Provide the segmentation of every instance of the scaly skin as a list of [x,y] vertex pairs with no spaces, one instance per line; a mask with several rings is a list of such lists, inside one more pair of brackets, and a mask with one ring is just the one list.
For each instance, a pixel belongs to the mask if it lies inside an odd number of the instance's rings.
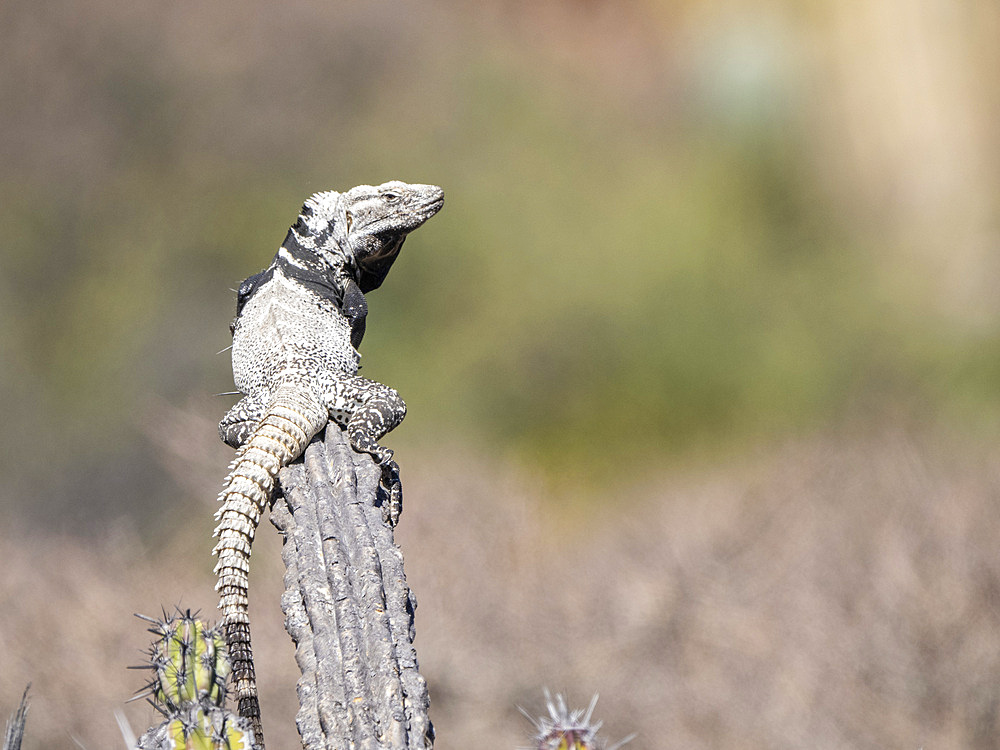
[[377,187],[360,186],[345,193],[319,193],[309,199],[268,269],[244,281],[239,290],[237,316],[233,326],[233,360],[236,385],[245,395],[219,424],[224,442],[239,448],[220,496],[216,574],[240,714],[251,721],[259,750],[264,746],[250,640],[247,591],[250,550],[257,525],[273,494],[275,480],[281,468],[302,454],[312,438],[332,420],[345,427],[354,450],[371,454],[381,466],[387,499],[386,521],[394,525],[401,509],[401,487],[392,451],[377,444],[379,439],[403,420],[406,406],[394,389],[356,375],[367,309],[364,293],[380,286],[407,235],[440,210],[444,193],[435,186],[391,182]]

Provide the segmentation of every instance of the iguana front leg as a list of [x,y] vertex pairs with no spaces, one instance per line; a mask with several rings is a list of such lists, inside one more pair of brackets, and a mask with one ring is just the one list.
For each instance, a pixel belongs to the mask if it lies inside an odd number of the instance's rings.
[[380,466],[382,473],[380,485],[386,494],[388,500],[384,511],[385,520],[394,527],[398,521],[402,507],[402,491],[398,465],[392,459],[393,451],[379,444],[378,440],[399,424],[407,414],[405,402],[394,389],[381,383],[358,376],[344,377],[331,392],[326,393],[322,399],[329,409],[331,419],[346,428],[349,441],[356,451],[370,454]]

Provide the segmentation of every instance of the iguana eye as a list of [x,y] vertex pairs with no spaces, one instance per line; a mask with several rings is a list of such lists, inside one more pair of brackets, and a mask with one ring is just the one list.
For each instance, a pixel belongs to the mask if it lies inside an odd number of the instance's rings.
[[346,226],[348,233],[351,229],[353,224],[353,217],[351,211],[345,211],[346,219]]
[[399,201],[400,195],[396,193],[391,192],[387,192],[382,194],[383,199],[389,204],[393,204]]

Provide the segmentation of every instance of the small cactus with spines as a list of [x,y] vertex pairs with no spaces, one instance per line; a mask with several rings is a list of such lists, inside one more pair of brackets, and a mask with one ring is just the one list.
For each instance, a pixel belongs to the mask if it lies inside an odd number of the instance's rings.
[[231,668],[226,642],[221,630],[212,628],[189,610],[183,612],[179,610],[169,618],[164,611],[163,620],[139,616],[153,625],[148,631],[158,636],[149,651],[149,664],[140,667],[153,670],[153,677],[137,698],[146,697],[166,717],[164,722],[146,732],[138,742],[139,750],[252,750],[255,746],[254,735],[247,721],[225,708],[226,684]]
[[188,703],[206,701],[215,706],[224,706],[226,680],[230,672],[230,664],[224,636],[220,630],[209,627],[188,610],[173,617],[158,620],[142,617],[154,625],[148,631],[159,637],[150,650],[150,660],[154,675],[149,687],[155,700],[163,704],[169,709],[179,709]]
[[520,710],[532,723],[536,731],[533,740],[532,750],[617,750],[630,741],[636,735],[631,735],[612,745],[607,745],[597,734],[602,725],[601,721],[592,721],[593,712],[599,696],[594,695],[587,709],[570,711],[563,696],[557,693],[554,700],[547,689],[545,690],[546,706],[550,716],[534,718],[523,709]]
[[254,746],[253,734],[248,722],[234,713],[220,707],[202,704],[187,705],[172,714],[159,726],[149,730],[138,742],[139,750],[251,750]]

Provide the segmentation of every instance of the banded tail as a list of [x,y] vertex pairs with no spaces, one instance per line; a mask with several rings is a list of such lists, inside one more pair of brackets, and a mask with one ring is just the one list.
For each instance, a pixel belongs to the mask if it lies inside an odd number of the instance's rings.
[[280,469],[302,454],[310,441],[328,422],[328,411],[312,393],[298,385],[282,384],[278,388],[270,405],[248,439],[238,450],[220,496],[223,505],[215,515],[219,523],[215,531],[219,540],[213,551],[219,557],[215,569],[218,579],[216,590],[220,592],[220,607],[231,659],[239,714],[250,719],[259,747],[264,748],[250,638],[248,606],[248,573],[252,542],[261,516],[271,500],[275,481]]

